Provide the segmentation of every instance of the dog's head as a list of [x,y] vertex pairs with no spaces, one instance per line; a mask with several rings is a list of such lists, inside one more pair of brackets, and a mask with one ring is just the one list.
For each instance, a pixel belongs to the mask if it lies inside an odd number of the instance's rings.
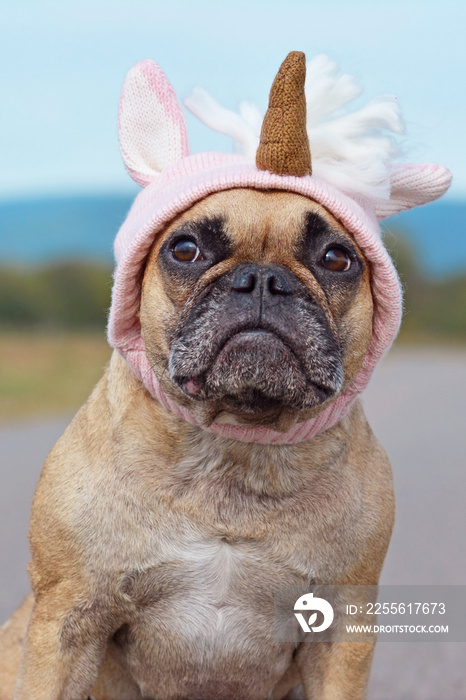
[[203,422],[238,420],[252,424],[266,424],[282,430],[316,412],[352,381],[363,363],[372,335],[372,302],[369,267],[359,247],[345,229],[322,206],[298,194],[283,192],[262,192],[250,189],[234,189],[210,195],[176,218],[153,245],[143,279],[140,319],[147,356],[165,392],[179,401],[181,392]]
[[376,364],[396,336],[401,316],[401,296],[398,278],[381,240],[377,219],[440,197],[450,184],[450,173],[439,165],[389,166],[390,143],[385,130],[400,131],[401,125],[397,103],[388,96],[355,113],[345,113],[349,95],[359,92],[349,77],[336,78],[334,65],[323,56],[311,61],[308,86],[305,90],[305,55],[293,51],[285,60],[275,80],[259,137],[257,112],[249,104],[238,115],[225,110],[201,90],[188,100],[187,106],[208,125],[234,137],[245,156],[211,153],[189,154],[186,125],[174,92],[160,68],[151,61],[142,61],[129,72],[122,92],[119,120],[120,147],[131,177],[144,186],[115,241],[117,265],[109,323],[109,338],[151,394],[176,415],[220,434],[248,441],[292,443],[305,440],[336,423],[367,384]]

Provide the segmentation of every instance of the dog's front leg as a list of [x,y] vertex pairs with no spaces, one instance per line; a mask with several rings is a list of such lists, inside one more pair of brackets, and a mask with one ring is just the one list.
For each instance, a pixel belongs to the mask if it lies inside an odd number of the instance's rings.
[[350,643],[346,642],[322,643],[301,643],[295,658],[306,700],[365,700],[375,642],[360,642]]
[[[16,687],[15,700],[84,700],[90,695],[97,678],[106,650],[109,638],[119,625],[115,616],[102,599],[82,599],[78,602],[68,586],[66,591],[62,586],[57,586],[54,591],[48,591],[40,596],[34,606],[23,650],[20,670]],[[70,606],[70,597],[73,601]]]

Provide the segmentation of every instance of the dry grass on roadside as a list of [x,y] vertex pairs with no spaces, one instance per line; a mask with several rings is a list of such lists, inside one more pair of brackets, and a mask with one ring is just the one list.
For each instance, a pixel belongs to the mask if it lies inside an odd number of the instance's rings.
[[36,332],[5,332],[0,334],[0,420],[14,419],[19,417],[58,413],[75,410],[83,403],[102,374],[104,368],[110,357],[111,351],[106,341],[104,333],[78,333],[48,334]]

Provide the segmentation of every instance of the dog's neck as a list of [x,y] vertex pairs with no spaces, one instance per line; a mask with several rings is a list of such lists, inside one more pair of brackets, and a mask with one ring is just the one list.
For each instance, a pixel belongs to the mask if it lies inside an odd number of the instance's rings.
[[279,499],[300,490],[304,483],[309,483],[310,473],[314,474],[316,479],[328,468],[332,473],[345,455],[349,441],[363,413],[359,401],[355,403],[343,419],[311,440],[294,444],[263,444],[255,442],[246,443],[204,430],[181,419],[165,408],[144,389],[124,360],[115,352],[112,357],[106,377],[106,392],[113,423],[124,426],[131,414],[133,426],[136,422],[144,449],[151,445],[154,453],[167,451],[165,445],[170,445],[170,468],[165,468],[163,477],[166,488],[179,488],[181,483],[186,488],[200,487],[206,479],[210,482],[217,480],[222,483],[222,488],[227,488],[227,484],[242,491],[245,496],[265,496]]

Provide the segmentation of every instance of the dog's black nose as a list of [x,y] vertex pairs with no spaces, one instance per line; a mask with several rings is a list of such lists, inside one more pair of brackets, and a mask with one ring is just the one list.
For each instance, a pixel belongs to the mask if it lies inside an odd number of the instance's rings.
[[281,295],[288,295],[293,293],[292,287],[283,272],[276,266],[251,266],[244,269],[235,277],[232,283],[232,290],[241,293],[251,293],[255,291],[262,291],[262,294]]
[[252,292],[256,286],[256,277],[254,273],[250,270],[243,270],[233,281],[232,286],[232,290],[239,292],[248,293]]

